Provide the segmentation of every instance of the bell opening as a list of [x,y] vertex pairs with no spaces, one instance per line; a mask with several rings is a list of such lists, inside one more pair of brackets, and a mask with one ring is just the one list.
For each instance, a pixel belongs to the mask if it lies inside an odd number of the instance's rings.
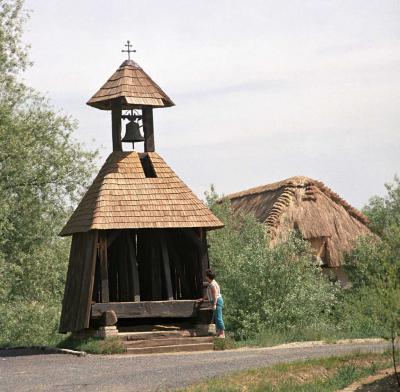
[[141,166],[142,164],[143,171],[147,179],[148,178],[157,178],[157,176],[154,168],[150,158],[148,154],[146,153],[144,153],[139,155]]
[[125,134],[121,141],[121,142],[126,143],[131,143],[134,150],[134,144],[137,143],[144,142],[145,140],[144,136],[142,136],[140,129],[143,126],[139,123],[142,121],[142,116],[137,114],[131,109],[130,113],[122,115],[122,119],[129,120],[125,127]]

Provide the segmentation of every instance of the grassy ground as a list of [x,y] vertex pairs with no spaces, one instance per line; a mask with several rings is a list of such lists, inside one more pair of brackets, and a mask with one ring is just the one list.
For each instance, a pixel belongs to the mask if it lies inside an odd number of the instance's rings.
[[125,348],[119,338],[108,338],[103,340],[99,338],[92,338],[77,340],[68,337],[57,345],[61,348],[66,348],[79,351],[83,351],[94,354],[114,354],[121,353],[125,352]]
[[346,339],[375,338],[380,337],[380,334],[356,331],[352,333],[339,331],[334,328],[327,330],[320,328],[310,329],[304,328],[290,331],[280,331],[266,330],[259,333],[253,338],[244,340],[237,341],[231,338],[228,331],[226,341],[218,342],[216,344],[216,349],[226,349],[246,347],[268,347],[286,343],[308,341],[323,341],[327,343],[334,343],[339,340]]
[[203,383],[180,390],[186,392],[203,392],[242,391],[289,392],[295,391],[304,392],[332,392],[345,387],[357,380],[376,373],[380,369],[389,368],[391,364],[390,353],[380,354],[355,354],[348,356],[314,360],[301,361],[289,364],[278,365],[270,367],[238,372],[221,378],[215,378]]

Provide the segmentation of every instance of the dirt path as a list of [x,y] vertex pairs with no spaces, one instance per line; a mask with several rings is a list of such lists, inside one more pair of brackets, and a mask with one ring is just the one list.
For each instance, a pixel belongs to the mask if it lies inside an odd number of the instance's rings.
[[389,346],[385,343],[352,343],[350,344],[340,344],[278,348],[244,349],[219,352],[209,352],[186,354],[174,354],[131,356],[127,355],[74,357],[69,355],[51,354],[34,355],[34,352],[20,350],[6,351],[0,351],[0,391],[4,392],[29,391],[102,391],[118,392],[123,391],[157,391],[177,388],[197,382],[213,376],[223,375],[233,371],[259,367],[298,360],[344,354],[357,351],[382,351]]

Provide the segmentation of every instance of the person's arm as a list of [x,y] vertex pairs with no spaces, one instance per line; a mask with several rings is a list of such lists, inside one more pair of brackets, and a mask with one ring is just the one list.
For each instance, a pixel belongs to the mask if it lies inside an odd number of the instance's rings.
[[213,307],[214,311],[216,309],[217,297],[217,290],[215,286],[211,286],[212,299],[213,298],[214,300]]
[[207,293],[206,295],[205,295],[202,297],[197,299],[197,301],[201,302],[209,300]]

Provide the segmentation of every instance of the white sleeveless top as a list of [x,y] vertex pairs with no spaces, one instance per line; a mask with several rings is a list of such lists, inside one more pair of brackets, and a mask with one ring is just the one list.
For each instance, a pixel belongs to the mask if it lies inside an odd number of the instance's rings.
[[212,281],[207,288],[207,294],[210,301],[214,302],[214,298],[212,297],[212,293],[211,288],[214,287],[215,287],[217,295],[216,301],[217,300],[221,297],[220,287],[216,281],[214,280],[212,280]]

